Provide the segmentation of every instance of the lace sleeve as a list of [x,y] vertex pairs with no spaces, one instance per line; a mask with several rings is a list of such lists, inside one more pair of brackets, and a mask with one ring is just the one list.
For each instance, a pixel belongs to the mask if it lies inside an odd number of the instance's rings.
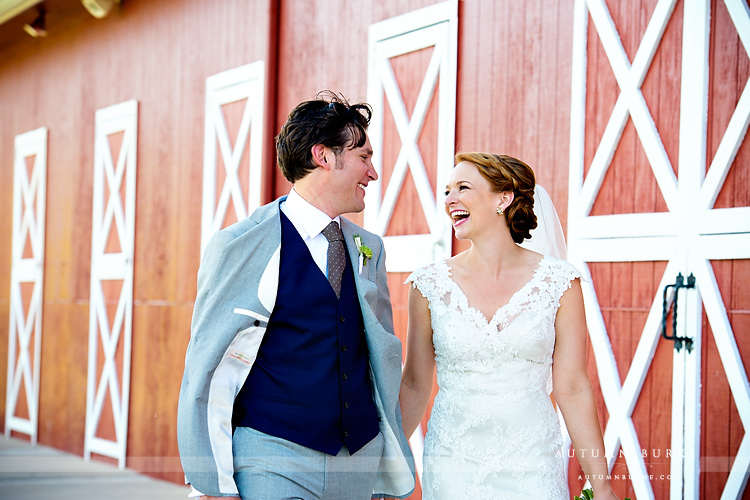
[[411,273],[404,283],[411,283],[411,286],[418,290],[428,302],[432,302],[433,297],[431,292],[434,288],[435,277],[434,274],[434,264],[429,264],[429,265],[422,267]]
[[439,261],[418,269],[411,273],[407,278],[405,283],[411,283],[414,288],[418,290],[427,299],[431,312],[440,314],[443,313],[449,299],[448,294],[449,288],[447,282],[447,278],[449,270],[443,261]]
[[569,282],[573,280],[582,278],[582,274],[574,265],[567,261],[561,260],[559,262],[563,277]]
[[559,301],[564,293],[572,286],[572,281],[576,279],[582,279],[582,275],[575,266],[566,261],[555,259],[553,266],[555,271],[554,272],[555,277],[554,281],[555,285],[553,295],[557,302],[557,307],[559,307]]
[[404,283],[407,284],[411,284],[412,287],[420,291],[425,298],[429,299],[428,295],[425,289],[427,280],[427,270],[428,266],[425,266],[416,270],[410,274],[407,278]]

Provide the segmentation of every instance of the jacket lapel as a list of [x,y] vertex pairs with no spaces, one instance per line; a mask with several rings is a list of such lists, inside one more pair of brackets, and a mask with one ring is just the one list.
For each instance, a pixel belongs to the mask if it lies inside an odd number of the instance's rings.
[[273,253],[265,264],[263,268],[258,268],[257,272],[260,276],[257,285],[257,297],[261,305],[268,311],[269,317],[273,310],[278,290],[280,269],[281,232],[280,213],[280,204],[287,196],[283,196],[272,203],[259,208],[250,216],[257,224],[255,231],[263,234],[263,238],[254,237],[251,241],[268,248],[273,249]]
[[342,231],[344,236],[346,246],[350,260],[354,269],[355,280],[358,284],[362,279],[370,282],[374,281],[376,275],[372,261],[375,259],[368,259],[366,264],[363,263],[361,271],[359,266],[360,258],[354,239],[355,234],[360,234],[363,244],[372,248],[375,246],[371,239],[371,235],[349,221],[340,217]]

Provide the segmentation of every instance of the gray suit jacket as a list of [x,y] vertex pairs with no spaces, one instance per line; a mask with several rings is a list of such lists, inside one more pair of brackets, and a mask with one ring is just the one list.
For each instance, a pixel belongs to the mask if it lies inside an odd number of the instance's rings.
[[[278,289],[281,237],[279,206],[283,197],[256,210],[251,216],[216,233],[207,246],[198,274],[198,287],[179,400],[177,428],[179,449],[186,480],[204,494],[214,496],[238,495],[233,476],[232,433],[231,420],[234,400],[252,367],[274,306]],[[411,494],[415,486],[414,461],[402,430],[398,398],[401,370],[401,343],[393,332],[392,312],[386,279],[385,258],[382,239],[341,217],[341,227],[354,271],[355,281],[365,327],[374,395],[385,445],[372,497],[403,498]],[[364,244],[373,250],[373,255],[359,274],[359,256],[353,241],[354,234],[360,234]]]

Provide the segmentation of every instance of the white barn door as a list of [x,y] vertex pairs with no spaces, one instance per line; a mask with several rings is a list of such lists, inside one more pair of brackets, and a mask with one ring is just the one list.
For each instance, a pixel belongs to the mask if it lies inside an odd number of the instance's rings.
[[[451,0],[370,25],[368,57],[368,102],[373,106],[374,114],[369,130],[369,135],[374,151],[373,162],[381,180],[370,185],[367,190],[364,223],[367,229],[384,237],[387,255],[388,272],[406,272],[435,259],[451,256],[451,229],[443,207],[443,193],[453,162],[455,136],[458,6],[457,1]],[[427,223],[428,233],[388,236],[388,230],[408,172],[412,176],[419,202],[418,208]],[[424,50],[432,50],[429,62],[418,89],[418,93],[413,110],[407,108],[392,62],[396,57]],[[437,135],[431,156],[437,159],[435,187],[430,181],[419,142],[428,113],[433,105],[433,99],[437,99]],[[394,123],[400,146],[393,165],[388,165],[390,177],[383,183],[384,163],[384,129],[387,111],[389,120]]]
[[96,111],[95,128],[90,306],[88,375],[84,456],[88,461],[93,453],[116,459],[120,468],[125,468],[130,387],[133,287],[138,103],[132,100]]
[[29,435],[32,443],[36,444],[38,428],[43,294],[44,256],[46,211],[47,128],[41,128],[15,136],[14,183],[10,299],[10,316],[6,407],[5,418],[5,436],[11,436],[11,430]]
[[[203,199],[201,241],[201,256],[211,236],[217,231],[229,224],[247,217],[261,203],[263,146],[264,90],[264,64],[262,60],[254,63],[223,72],[209,77],[206,84]],[[239,106],[239,113],[234,113],[238,119],[233,129],[226,116],[230,106]]]
[[[569,259],[587,275],[590,263],[664,261],[666,266],[624,380],[612,350],[612,332],[607,331],[592,280],[583,282],[588,322],[601,388],[609,416],[604,437],[611,466],[620,449],[624,455],[635,495],[640,499],[655,498],[643,449],[650,453],[631,420],[659,342],[668,342],[662,338],[664,305],[678,308],[676,330],[668,334],[685,338],[673,348],[671,395],[671,428],[669,498],[700,498],[701,410],[702,311],[706,315],[745,431],[721,498],[741,498],[750,471],[750,387],[729,318],[710,262],[750,258],[750,207],[714,209],[714,204],[730,168],[747,168],[741,165],[732,166],[750,121],[750,87],[746,86],[714,157],[706,159],[709,56],[710,1],[706,0],[684,0],[681,6],[683,18],[679,116],[678,175],[676,174],[641,88],[678,1],[658,0],[632,62],[628,57],[605,0],[577,0],[575,13],[568,229]],[[631,119],[667,210],[662,212],[590,215],[628,119]],[[590,165],[585,165],[588,16],[600,40],[620,91]],[[750,46],[750,18],[747,3],[742,0],[724,1],[746,51]],[[677,274],[694,278],[694,288],[682,288],[674,301]]]

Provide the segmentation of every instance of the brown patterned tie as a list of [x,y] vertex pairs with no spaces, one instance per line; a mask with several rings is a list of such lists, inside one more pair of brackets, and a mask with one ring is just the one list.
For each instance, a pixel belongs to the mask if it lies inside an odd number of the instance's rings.
[[342,278],[343,272],[346,265],[346,257],[343,233],[336,221],[333,221],[321,231],[329,243],[327,254],[327,259],[328,279],[337,297],[340,297]]

